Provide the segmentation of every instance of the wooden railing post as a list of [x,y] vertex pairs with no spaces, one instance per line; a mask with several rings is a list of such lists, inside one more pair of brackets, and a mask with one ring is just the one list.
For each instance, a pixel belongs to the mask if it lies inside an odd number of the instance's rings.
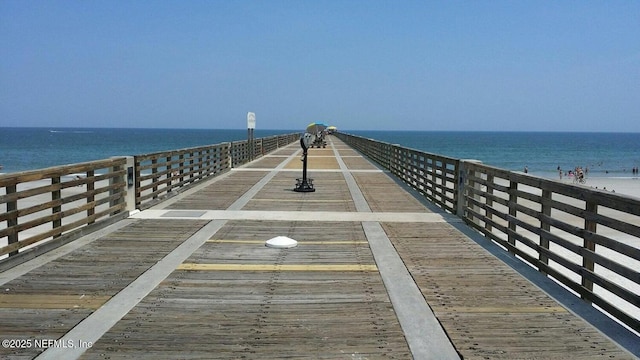
[[[588,250],[595,252],[595,243],[586,239],[586,236],[590,233],[595,233],[596,231],[597,223],[590,219],[593,219],[593,215],[597,215],[598,204],[591,201],[586,201],[585,224],[584,226],[585,230],[585,237],[583,240],[583,247]],[[594,272],[594,261],[583,256],[583,267],[589,272]],[[593,282],[587,278],[585,273],[582,277],[582,286],[588,290],[589,292],[593,292]],[[588,301],[583,294],[582,298]]]
[[[95,189],[95,183],[94,179],[95,173],[94,169],[89,171],[87,171],[86,176],[87,181],[86,182],[86,188],[88,193],[94,191]],[[87,217],[90,218],[95,214],[95,205],[87,209]],[[88,195],[87,199],[87,203],[91,203],[95,201],[95,196],[92,195]],[[92,224],[95,223],[95,219],[89,221],[88,224]]]
[[195,153],[196,152],[192,151],[190,152],[189,153],[189,179],[191,179],[195,177],[194,171],[195,169]]
[[[459,161],[458,174],[458,184],[457,188],[458,196],[458,202],[456,208],[456,215],[461,218],[466,218],[466,208],[473,207],[466,200],[466,196],[473,196],[479,198],[468,188],[473,188],[480,185],[469,179],[469,174],[473,171],[469,169],[469,164],[481,164],[481,161],[472,159],[464,159]],[[476,219],[472,222],[478,223],[478,219]],[[475,172],[473,176],[476,176]]]
[[185,181],[184,180],[184,176],[183,178],[184,170],[185,166],[184,155],[185,154],[181,153],[178,158],[179,160],[179,173],[180,177],[179,178],[179,182]]
[[[157,160],[158,159],[154,158],[151,161],[152,167],[151,171],[154,176],[158,171],[157,170]],[[152,182],[154,185],[152,189],[154,193],[158,190],[157,181],[158,183],[158,179],[157,175],[152,177]],[[167,164],[167,171],[169,171],[166,178],[170,178],[170,174],[169,167]],[[158,195],[154,195],[153,198],[156,199]],[[168,164],[168,159],[167,162]]]
[[[486,192],[488,195],[492,195],[494,194],[493,190],[494,176],[493,174],[487,174],[487,183],[491,185],[487,186]],[[485,202],[488,207],[493,207],[493,200],[490,196],[486,196],[488,197],[485,197]],[[485,224],[485,228],[488,232],[492,232],[493,228],[490,222],[486,220]],[[488,220],[492,220],[493,219],[493,215],[491,212],[487,212],[485,215]]]
[[[126,182],[125,181],[124,176],[113,176],[113,173],[120,172],[123,168],[123,166],[119,165],[120,166],[115,166],[110,169],[112,172],[111,176],[109,178],[109,185],[113,185]],[[111,200],[109,206],[112,207],[116,206],[125,200],[121,198],[117,200]],[[118,191],[123,191],[121,190],[122,189],[118,190],[113,189],[109,191],[109,196],[116,195]]]
[[[540,223],[540,227],[542,231],[539,239],[540,247],[544,249],[549,250],[549,238],[545,235],[550,232],[550,225],[545,219],[551,216],[551,207],[550,203],[552,198],[552,192],[546,189],[543,189],[542,194],[542,202],[541,211],[542,219]],[[542,264],[548,265],[549,261],[548,257],[544,252],[540,251],[539,254],[539,259]],[[547,273],[543,270],[538,269],[545,274]]]
[[[61,179],[59,176],[51,177],[52,185],[59,185],[56,189],[52,191],[52,201],[61,200],[61,190],[59,186],[61,183]],[[62,217],[56,218],[55,216],[62,212],[62,205],[52,206],[52,212],[54,216],[53,225],[53,230],[62,226]],[[56,238],[62,235],[61,234],[57,234],[52,237]]]
[[[15,212],[7,220],[7,228],[17,227],[18,223],[17,202],[17,198],[16,200],[8,201],[6,204],[8,213]],[[19,238],[18,232],[14,231],[8,235],[8,245],[10,245],[18,242]],[[6,191],[6,195],[16,194],[17,188],[16,184],[12,184],[5,187]],[[13,256],[18,254],[18,250],[14,250],[7,255]]]
[[[517,195],[518,186],[518,182],[511,180],[509,187],[509,200],[508,207],[509,215],[513,218],[517,217],[517,212],[516,208],[518,196]],[[516,231],[516,225],[514,221],[510,219],[508,222],[508,227],[509,231],[508,238],[508,243],[515,247],[516,245],[515,238],[512,234]],[[513,249],[509,249],[509,252],[514,253]]]

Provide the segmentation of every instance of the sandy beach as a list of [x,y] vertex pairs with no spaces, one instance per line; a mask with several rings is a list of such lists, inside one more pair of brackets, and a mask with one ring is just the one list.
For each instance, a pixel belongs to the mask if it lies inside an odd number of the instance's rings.
[[[605,191],[614,192],[618,194],[631,196],[640,200],[640,177],[588,177],[585,184],[578,185],[593,189],[597,189]],[[573,179],[564,177],[561,181],[564,183],[571,184],[573,183]]]

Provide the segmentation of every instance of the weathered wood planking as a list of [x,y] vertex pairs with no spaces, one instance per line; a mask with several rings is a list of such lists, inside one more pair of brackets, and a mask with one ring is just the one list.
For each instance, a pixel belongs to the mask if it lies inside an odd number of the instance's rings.
[[[44,265],[2,285],[0,295],[0,339],[57,339],[137,278],[164,256],[173,250],[207,222],[202,221],[170,220],[141,220],[103,237],[69,254]],[[31,358],[43,350],[38,348],[20,349],[0,348],[0,358]]]
[[220,210],[226,209],[268,173],[261,171],[244,171],[233,176],[227,176],[216,179],[209,185],[201,189],[197,192],[186,196],[179,201],[170,204],[165,208],[172,209],[197,209]]
[[[281,359],[286,358],[314,359],[371,358],[406,359],[411,356],[381,280],[378,271],[267,271],[243,270],[230,271],[195,271],[177,270],[99,341],[83,358],[91,359],[107,352],[115,357],[166,357],[219,359],[238,358]],[[372,265],[374,261],[359,223],[303,223],[282,221],[254,224],[242,221],[230,221],[208,242],[187,259],[187,263],[252,265],[259,264],[315,264]],[[268,248],[252,239],[266,239],[284,234],[300,240],[298,247],[284,250]],[[317,231],[331,225],[335,232]]]
[[366,159],[354,153],[356,152],[350,149],[352,151],[346,151],[340,150],[339,152],[342,157],[343,162],[344,162],[348,169],[353,170],[380,170],[376,166]]
[[465,359],[472,358],[506,359],[523,358],[550,359],[574,358],[587,359],[614,358],[628,358],[629,356],[605,338],[596,330],[558,304],[543,292],[447,223],[417,224],[395,224],[387,223],[384,228],[431,307],[449,336]]
[[308,175],[314,179],[314,187],[318,190],[314,193],[301,193],[293,191],[296,181],[294,180],[302,174],[295,172],[281,172],[274,177],[269,183],[265,185],[251,201],[244,208],[244,210],[272,210],[295,211],[355,211],[355,207],[344,178],[340,172],[315,172],[310,171]]
[[411,195],[401,188],[387,175],[383,173],[352,173],[372,211],[377,212],[432,212],[425,208],[422,204]]

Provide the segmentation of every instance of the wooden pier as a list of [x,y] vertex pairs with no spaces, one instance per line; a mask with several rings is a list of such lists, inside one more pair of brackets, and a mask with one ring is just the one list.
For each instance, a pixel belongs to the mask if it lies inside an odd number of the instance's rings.
[[[309,150],[308,170],[317,192],[303,193],[292,191],[302,167],[298,143],[285,146],[241,167],[237,167],[141,212],[0,273],[0,358],[5,359],[144,359],[629,359],[636,357],[585,320],[568,304],[552,297],[553,282],[532,270],[534,279],[524,277],[514,264],[487,251],[490,241],[470,235],[461,219],[426,204],[341,140],[330,136],[327,148]],[[265,240],[282,235],[299,241],[295,248],[277,249],[266,247]]]

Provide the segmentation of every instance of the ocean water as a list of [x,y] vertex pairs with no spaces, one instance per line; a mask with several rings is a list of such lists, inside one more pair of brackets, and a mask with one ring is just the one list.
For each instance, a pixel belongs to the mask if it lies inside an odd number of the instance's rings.
[[[612,177],[632,177],[631,168],[640,165],[640,133],[501,132],[361,131],[345,131],[345,132],[427,152],[458,158],[479,160],[486,164],[510,170],[521,171],[527,166],[530,173],[556,179],[558,175],[557,167],[567,170],[580,166],[589,167],[589,176]],[[242,140],[247,139],[247,130],[185,129],[58,128],[0,128],[0,164],[4,173],[38,169],[60,165],[103,159],[113,156],[134,155]],[[303,131],[299,130],[265,130],[255,129],[255,138]]]
[[632,168],[640,166],[640,133],[598,133],[576,132],[412,132],[354,131],[349,133],[431,153],[462,159],[472,159],[479,160],[488,165],[514,171],[523,171],[527,166],[529,173],[553,179],[558,178],[558,166],[566,172],[578,166],[589,167],[589,176],[606,177],[639,177],[632,175]]
[[[135,155],[215,144],[232,141],[247,140],[247,129],[238,130],[192,129],[134,129],[110,128],[2,128],[0,130],[0,157],[1,173],[6,173],[39,169],[54,166],[104,159],[114,156]],[[254,138],[293,133],[295,130],[263,130],[255,129]]]

